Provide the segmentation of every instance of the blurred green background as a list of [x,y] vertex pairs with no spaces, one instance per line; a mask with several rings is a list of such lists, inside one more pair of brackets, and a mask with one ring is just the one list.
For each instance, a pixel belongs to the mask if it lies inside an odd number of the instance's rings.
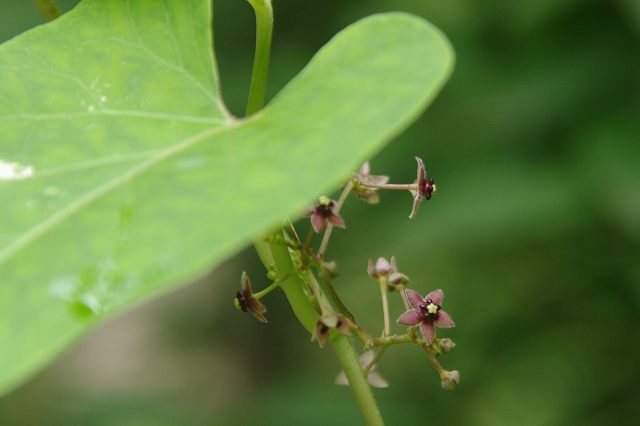
[[[335,0],[322,2],[277,0],[270,94],[276,93],[334,33],[359,18],[380,11],[403,10],[427,17],[449,35],[458,55],[453,77],[425,116],[371,161],[374,173],[390,175],[394,181],[409,181],[415,176],[414,154],[424,157],[440,191],[410,223],[408,194],[383,193],[381,206],[368,206],[351,199],[343,212],[349,231],[337,231],[327,257],[339,260],[338,289],[362,323],[377,330],[381,325],[378,289],[366,274],[367,258],[393,255],[421,293],[441,286],[446,294],[445,307],[459,327],[442,333],[457,341],[457,349],[441,359],[445,367],[462,371],[462,385],[457,391],[445,392],[423,354],[411,347],[393,347],[378,367],[392,385],[375,393],[389,425],[438,424],[461,425],[636,425],[640,416],[640,49],[640,3],[636,0],[527,0],[519,1]],[[362,423],[348,389],[332,385],[338,366],[330,350],[320,351],[293,318],[281,293],[267,298],[269,324],[265,326],[236,311],[231,303],[242,270],[247,268],[257,289],[268,283],[255,256],[248,248],[200,281],[151,302],[100,327],[34,379],[0,401],[0,425],[349,425]],[[216,1],[216,42],[225,99],[233,112],[241,114],[246,99],[253,48],[253,15],[246,1],[220,0]],[[8,0],[0,4],[0,40],[6,40],[42,22],[29,0]],[[399,300],[392,299],[394,315],[401,312]],[[59,1],[68,11],[74,1]]]

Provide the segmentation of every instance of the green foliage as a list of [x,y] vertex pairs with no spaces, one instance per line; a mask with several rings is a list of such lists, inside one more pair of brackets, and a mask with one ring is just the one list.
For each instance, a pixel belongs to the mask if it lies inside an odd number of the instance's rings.
[[330,189],[415,119],[442,86],[452,67],[452,51],[442,34],[422,19],[399,13],[373,16],[346,28],[316,55],[306,68],[261,112],[244,121],[230,116],[222,102],[210,45],[210,0],[121,2],[116,0],[87,0],[74,10],[52,23],[29,32],[0,47],[0,128],[2,133],[0,199],[4,208],[0,233],[0,388],[4,390],[26,377],[101,318],[197,276],[288,216],[297,214],[315,196]]

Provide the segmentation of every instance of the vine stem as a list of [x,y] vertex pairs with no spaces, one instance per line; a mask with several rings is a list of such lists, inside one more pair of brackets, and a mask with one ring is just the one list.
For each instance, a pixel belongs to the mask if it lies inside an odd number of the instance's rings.
[[[274,266],[280,283],[280,287],[284,292],[294,313],[298,320],[309,333],[314,332],[319,315],[304,291],[304,283],[298,274],[292,273],[295,269],[289,248],[285,245],[270,243],[265,238],[254,241],[254,245],[262,262],[269,271]],[[246,115],[250,115],[261,109],[264,103],[271,43],[273,20],[273,12],[270,0],[248,0],[256,13],[256,48],[250,86],[249,97],[246,109]],[[358,356],[349,337],[333,331],[330,341],[332,347],[346,375],[360,410],[368,426],[384,426],[383,420],[370,387],[360,365]]]
[[249,92],[249,96],[245,114],[249,116],[260,110],[264,104],[267,82],[273,26],[273,12],[271,0],[248,0],[255,12],[256,20],[256,46]]
[[33,2],[38,9],[41,13],[46,21],[51,21],[57,18],[61,15],[61,9],[57,6],[53,0],[33,0]]
[[[349,337],[336,332],[332,332],[330,343],[344,371],[363,417],[367,426],[383,426],[384,423],[376,402],[359,362],[358,356]],[[299,275],[294,274],[281,282],[280,286],[284,291],[290,305],[299,321],[311,334],[314,330],[320,315],[316,311],[304,292],[304,284]],[[278,275],[285,276],[295,269],[290,256],[289,248],[279,244],[271,243],[270,246]]]

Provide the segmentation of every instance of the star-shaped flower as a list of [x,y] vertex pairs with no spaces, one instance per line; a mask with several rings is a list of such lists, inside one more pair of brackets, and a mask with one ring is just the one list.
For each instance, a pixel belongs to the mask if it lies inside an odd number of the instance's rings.
[[337,212],[337,202],[325,196],[321,196],[318,202],[306,212],[306,216],[310,216],[312,226],[315,232],[318,233],[324,229],[326,223],[330,223],[336,227],[347,228],[343,220]]
[[405,294],[408,301],[412,308],[401,315],[397,320],[398,323],[409,326],[414,326],[419,325],[426,344],[430,344],[435,336],[435,327],[446,328],[454,327],[455,323],[449,315],[440,308],[444,297],[441,289],[434,290],[428,294],[423,298],[415,291],[410,289],[406,289]]
[[426,171],[423,160],[419,157],[415,157],[418,164],[417,173],[417,179],[415,183],[417,186],[417,190],[411,190],[414,200],[412,210],[409,216],[410,220],[416,216],[420,203],[424,200],[429,200],[437,190],[437,188],[432,178],[426,179]]
[[263,315],[267,310],[265,306],[257,299],[253,295],[249,278],[247,273],[243,271],[241,279],[241,285],[242,289],[236,293],[235,303],[237,308],[241,309],[244,312],[250,312],[260,321],[267,324],[267,320]]
[[381,175],[371,175],[369,162],[367,160],[361,167],[357,174],[353,189],[356,195],[361,199],[369,204],[377,204],[380,202],[380,198],[377,192],[377,188],[367,187],[362,185],[371,184],[376,185],[385,184],[389,181],[389,177]]

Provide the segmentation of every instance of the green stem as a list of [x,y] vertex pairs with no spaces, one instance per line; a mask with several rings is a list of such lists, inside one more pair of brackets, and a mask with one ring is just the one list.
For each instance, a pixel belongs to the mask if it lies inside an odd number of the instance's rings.
[[[265,240],[257,240],[253,242],[261,259],[268,271],[274,264],[278,276],[277,280],[283,290],[296,317],[309,333],[314,332],[319,316],[304,291],[304,283],[298,274],[292,273],[295,269],[288,247],[281,244],[269,243]],[[259,111],[264,104],[268,70],[273,22],[273,12],[270,0],[248,0],[254,9],[256,16],[256,48],[248,101],[246,111],[247,116]],[[359,407],[368,426],[384,426],[383,421],[372,392],[360,367],[359,360],[351,341],[348,337],[338,333],[331,339],[331,344],[349,381]]]
[[[372,392],[361,369],[357,355],[349,337],[335,332],[330,342],[348,379],[357,402],[368,426],[378,426],[384,424]],[[281,286],[296,316],[302,325],[311,333],[315,330],[315,326],[319,316],[304,292],[304,284],[298,274],[294,274],[282,281]],[[288,247],[273,242],[270,246],[278,275],[284,276],[294,270]]]
[[330,342],[333,349],[344,371],[350,386],[354,394],[360,410],[363,415],[367,426],[383,426],[384,423],[368,383],[359,362],[358,357],[349,338],[343,335],[339,335]]
[[304,284],[298,274],[292,274],[295,268],[287,246],[275,243],[270,243],[269,245],[276,268],[278,280],[299,322],[312,334],[315,329],[316,323],[319,319],[319,315],[312,305],[304,291]]
[[271,284],[265,288],[253,294],[253,297],[258,300],[265,296],[276,288],[280,285],[280,281],[276,281]]
[[340,314],[352,321],[355,321],[355,317],[344,304],[337,293],[332,283],[331,278],[327,277],[327,273],[321,271],[320,276],[322,280],[324,288],[330,299]]
[[251,115],[260,110],[264,104],[267,81],[273,25],[273,12],[271,0],[248,0],[255,12],[256,18],[256,46],[251,80],[248,101],[246,109],[246,116]]
[[39,10],[43,16],[46,21],[51,21],[57,18],[61,15],[61,9],[57,6],[53,0],[33,0],[33,2]]

